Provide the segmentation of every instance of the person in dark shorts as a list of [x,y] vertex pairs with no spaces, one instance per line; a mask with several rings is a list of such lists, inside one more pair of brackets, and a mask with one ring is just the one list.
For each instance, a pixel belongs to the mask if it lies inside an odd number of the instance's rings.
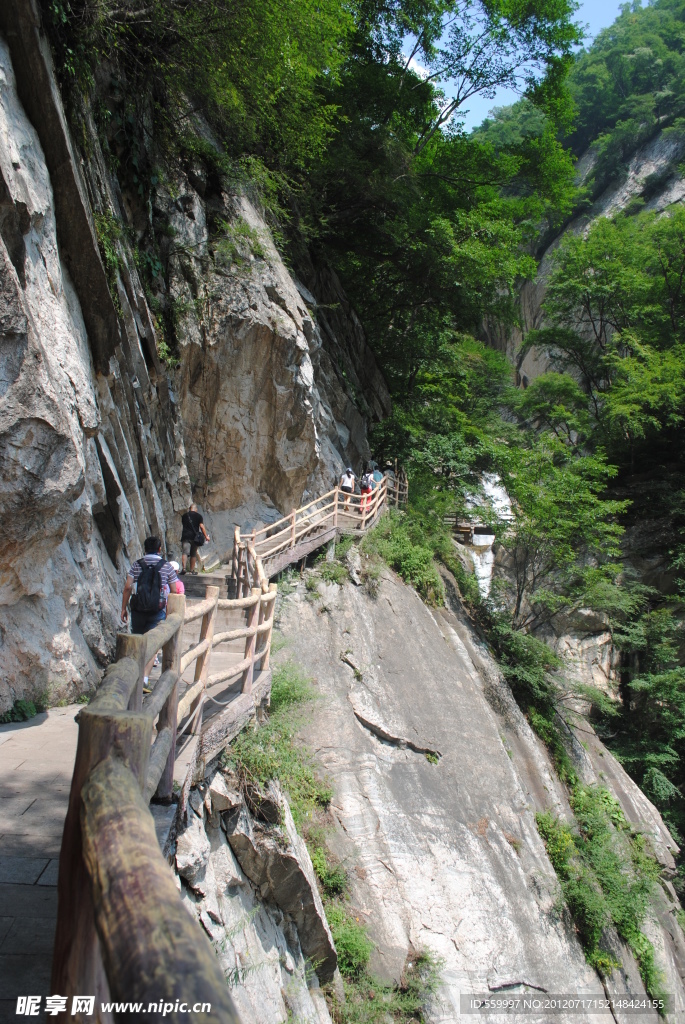
[[351,467],[347,467],[340,480],[340,489],[345,495],[343,507],[343,511],[348,511],[350,500],[350,495],[354,494],[356,478],[354,473]]
[[[131,606],[131,625],[133,633],[143,634],[152,629],[166,618],[166,603],[169,592],[176,593],[177,575],[171,564],[163,559],[161,553],[161,539],[151,536],[144,541],[145,556],[132,564],[128,571],[122,599],[121,619],[124,623],[128,622],[128,605],[134,586],[138,587],[138,583],[145,584],[148,597],[152,594],[152,601],[157,607],[140,607],[142,595],[135,594]],[[154,575],[150,569],[157,570],[159,580]]]
[[188,557],[190,561],[189,569],[190,574],[196,575],[195,565],[199,546],[211,539],[205,528],[202,515],[198,512],[196,504],[191,504],[189,511],[182,516],[182,533],[181,537],[182,549],[182,556],[181,575],[185,574]]

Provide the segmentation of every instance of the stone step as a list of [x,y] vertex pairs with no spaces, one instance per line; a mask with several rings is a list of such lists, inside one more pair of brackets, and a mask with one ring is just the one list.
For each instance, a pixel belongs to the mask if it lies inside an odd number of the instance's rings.
[[229,596],[227,583],[228,577],[226,570],[210,573],[199,573],[196,577],[187,573],[181,577],[183,583],[185,588],[186,597],[193,599],[198,598],[203,600],[206,596],[206,588],[209,586],[218,586],[220,590],[219,597],[223,599]]

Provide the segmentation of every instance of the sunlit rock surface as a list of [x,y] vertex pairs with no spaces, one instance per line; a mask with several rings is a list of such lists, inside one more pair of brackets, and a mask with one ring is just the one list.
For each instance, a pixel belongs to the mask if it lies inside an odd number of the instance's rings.
[[[535,991],[601,994],[602,982],[587,965],[569,917],[558,910],[559,887],[535,825],[534,813],[547,807],[567,815],[566,798],[549,763],[547,753],[529,727],[486,649],[478,643],[454,596],[454,610],[431,611],[387,570],[376,601],[351,584],[326,587],[325,602],[307,600],[304,586],[285,600],[281,617],[290,655],[312,675],[321,696],[303,733],[335,789],[331,809],[337,827],[331,844],[351,875],[353,905],[377,944],[373,968],[397,980],[407,957],[415,949],[428,948],[444,960],[443,983],[430,1011],[430,1020],[459,1020],[462,993]],[[594,737],[593,774],[613,790],[631,821],[637,816],[668,860],[670,839],[657,812]],[[653,914],[661,962],[682,1010],[685,1006],[679,972],[685,963],[674,903],[658,898]],[[613,973],[606,986],[614,993],[643,992],[636,963],[616,938],[625,969]],[[360,673],[340,658],[345,651]],[[590,1020],[589,1015],[572,1015],[567,1020]],[[612,770],[602,772],[603,757]]]

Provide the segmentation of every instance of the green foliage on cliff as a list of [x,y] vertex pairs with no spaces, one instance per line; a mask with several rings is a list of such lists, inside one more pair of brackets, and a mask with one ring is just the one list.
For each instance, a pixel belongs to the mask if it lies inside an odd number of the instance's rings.
[[287,793],[296,826],[301,829],[311,820],[317,808],[325,806],[330,800],[331,792],[328,786],[317,777],[311,756],[306,749],[293,743],[294,736],[303,719],[304,707],[315,698],[315,693],[309,681],[293,662],[287,662],[274,670],[269,721],[255,731],[242,732],[222,757],[245,781],[263,785],[276,778]]
[[630,828],[617,802],[606,789],[600,786],[576,786],[572,788],[571,804],[576,820],[575,830],[549,812],[536,815],[537,825],[561,884],[563,894],[579,933],[589,963],[607,976],[618,963],[603,942],[603,932],[610,923],[634,953],[647,993],[654,999],[663,998],[664,979],[656,967],[653,946],[641,930],[647,913],[650,895],[659,878],[659,868],[644,836]]
[[578,111],[570,141],[575,152],[580,156],[591,144],[597,158],[590,174],[589,183],[594,194],[621,175],[629,158],[638,146],[669,127],[676,141],[682,137],[685,108],[685,56],[682,31],[685,6],[681,0],[657,0],[643,7],[639,2],[625,3],[614,24],[600,33],[590,49],[583,53],[577,62],[570,80],[571,91]]
[[675,208],[665,217],[645,212],[635,217],[600,218],[585,237],[567,236],[555,254],[545,305],[546,328],[528,333],[525,345],[547,351],[562,375],[548,375],[536,382],[532,401],[526,394],[518,408],[532,417],[543,416],[572,448],[583,442],[605,447],[613,461],[635,470],[666,458],[682,444],[685,421],[685,392],[682,384],[685,367],[685,211]]
[[627,572],[619,571],[613,593],[619,600],[606,608],[613,620],[615,641],[622,652],[622,701],[620,719],[604,725],[617,755],[663,814],[678,836],[685,827],[685,717],[685,682],[680,653],[683,585],[681,515],[683,480],[681,452],[685,443],[685,293],[685,213],[676,206],[664,216],[648,213],[597,220],[586,236],[568,236],[555,253],[545,306],[547,327],[529,334],[525,345],[546,351],[558,371],[541,377],[519,399],[517,410],[540,428],[553,430],[574,460],[588,452],[605,453],[616,467],[618,484],[636,496],[633,523],[665,534],[664,573],[667,599],[648,587],[636,586]]
[[431,952],[424,950],[409,953],[399,984],[390,985],[364,971],[352,979],[342,971],[345,998],[344,1002],[339,1001],[333,993],[329,994],[333,1021],[337,1024],[384,1024],[391,1020],[401,1024],[421,1024],[429,1018],[427,1011],[431,997],[438,986],[441,963]]

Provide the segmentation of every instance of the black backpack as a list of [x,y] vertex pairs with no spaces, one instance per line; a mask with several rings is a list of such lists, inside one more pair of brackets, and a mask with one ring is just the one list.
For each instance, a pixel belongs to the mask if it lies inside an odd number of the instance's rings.
[[374,479],[373,478],[373,473],[368,472],[363,475],[361,482],[361,487],[366,489],[367,488],[373,488]]
[[136,592],[131,601],[132,609],[140,613],[154,613],[159,611],[162,604],[162,585],[160,567],[164,564],[161,560],[149,565],[142,558],[138,563],[141,567],[141,572],[137,580]]

